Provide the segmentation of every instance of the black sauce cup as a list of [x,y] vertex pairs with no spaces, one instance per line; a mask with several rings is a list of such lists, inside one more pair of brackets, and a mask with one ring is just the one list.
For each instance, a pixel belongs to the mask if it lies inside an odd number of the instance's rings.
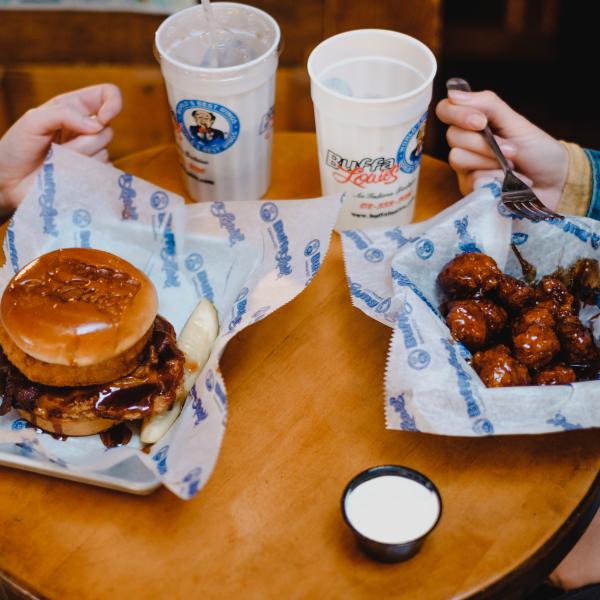
[[[344,519],[353,532],[362,551],[370,557],[381,562],[391,563],[405,561],[414,556],[420,549],[425,539],[437,525],[441,517],[442,511],[442,501],[441,496],[437,488],[431,480],[423,474],[413,469],[407,467],[394,465],[383,465],[370,468],[356,475],[347,485],[342,495],[341,502],[341,508]],[[388,475],[397,476],[410,479],[422,485],[436,495],[439,505],[438,517],[429,529],[422,535],[415,539],[400,543],[386,543],[371,539],[356,529],[350,520],[346,510],[346,501],[350,494],[360,485],[369,480]]]

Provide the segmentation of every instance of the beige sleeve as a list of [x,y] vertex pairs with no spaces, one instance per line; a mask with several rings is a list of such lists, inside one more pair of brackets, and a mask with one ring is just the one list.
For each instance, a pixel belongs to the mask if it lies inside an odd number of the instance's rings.
[[591,198],[592,186],[592,171],[590,163],[582,148],[576,144],[562,141],[561,142],[567,151],[569,159],[569,163],[566,182],[558,206],[558,212],[578,216],[585,216],[588,210]]

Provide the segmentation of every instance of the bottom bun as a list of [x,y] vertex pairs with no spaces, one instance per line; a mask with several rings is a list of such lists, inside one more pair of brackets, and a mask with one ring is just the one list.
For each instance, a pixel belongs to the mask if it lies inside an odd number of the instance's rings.
[[121,421],[97,417],[79,420],[60,418],[47,419],[38,417],[29,412],[19,408],[17,411],[20,416],[36,427],[53,434],[68,436],[86,436],[96,434],[106,430],[119,423]]

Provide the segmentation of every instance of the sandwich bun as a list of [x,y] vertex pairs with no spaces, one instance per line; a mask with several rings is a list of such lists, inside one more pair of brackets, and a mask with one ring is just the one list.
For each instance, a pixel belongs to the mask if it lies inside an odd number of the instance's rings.
[[49,386],[82,386],[106,383],[128,373],[134,368],[151,334],[158,307],[157,293],[152,283],[145,274],[123,259],[103,251],[85,248],[69,248],[54,251],[35,259],[15,275],[9,283],[0,301],[0,342],[9,360],[30,380]]

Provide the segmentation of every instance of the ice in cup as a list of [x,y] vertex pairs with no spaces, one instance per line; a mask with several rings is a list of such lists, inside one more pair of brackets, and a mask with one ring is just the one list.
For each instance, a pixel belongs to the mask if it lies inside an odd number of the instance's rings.
[[344,204],[336,225],[336,230],[403,225],[412,220],[428,108],[432,94],[432,84],[436,69],[436,61],[432,52],[421,42],[405,34],[386,30],[366,29],[342,33],[325,40],[312,51],[308,64],[315,115],[322,189],[324,194],[345,193]]
[[176,13],[165,20],[156,31],[155,46],[166,86],[174,130],[187,189],[191,197],[197,201],[251,200],[260,198],[269,187],[274,107],[275,73],[277,67],[280,30],[274,19],[259,9],[238,3],[220,2],[212,5],[212,20],[201,4]]

